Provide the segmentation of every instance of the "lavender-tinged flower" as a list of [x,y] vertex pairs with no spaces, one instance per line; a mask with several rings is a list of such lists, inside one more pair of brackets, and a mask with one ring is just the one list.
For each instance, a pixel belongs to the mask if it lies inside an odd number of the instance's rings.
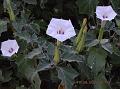
[[60,19],[52,18],[52,20],[51,20],[49,25],[48,26],[46,33],[48,35],[52,37],[57,39],[57,40],[62,42],[66,40],[71,38],[72,37],[76,35],[74,28],[70,20],[66,20]]
[[115,17],[117,14],[113,9],[111,6],[97,6],[96,8],[96,12],[97,18],[101,19],[103,21],[109,20],[110,21],[115,18]]
[[6,41],[5,41],[1,43],[1,47],[2,55],[5,56],[10,57],[14,54],[18,52],[19,47],[16,40],[8,40]]

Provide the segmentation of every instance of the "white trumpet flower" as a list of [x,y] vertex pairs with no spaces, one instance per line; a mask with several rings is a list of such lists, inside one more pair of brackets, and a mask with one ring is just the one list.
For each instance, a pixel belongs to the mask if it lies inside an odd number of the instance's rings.
[[117,14],[113,9],[111,6],[97,6],[96,8],[96,12],[97,18],[101,19],[103,21],[109,20],[110,21],[115,18],[115,17]]
[[52,37],[57,39],[57,40],[62,42],[66,40],[71,38],[72,37],[76,35],[74,28],[70,20],[66,20],[60,19],[52,18],[52,20],[51,20],[49,25],[48,26],[46,33],[48,35]]
[[1,43],[1,47],[2,55],[5,56],[10,57],[14,54],[18,52],[19,47],[16,40],[8,40],[6,41],[5,41]]

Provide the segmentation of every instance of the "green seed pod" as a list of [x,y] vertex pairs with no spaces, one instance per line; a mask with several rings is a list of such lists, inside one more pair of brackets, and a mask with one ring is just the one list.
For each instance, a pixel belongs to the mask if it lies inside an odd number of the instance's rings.
[[11,21],[15,21],[15,16],[13,10],[11,6],[11,4],[10,0],[5,0],[4,2],[4,6],[7,10],[9,14],[10,18]]
[[82,36],[80,41],[77,46],[76,50],[78,53],[82,51],[84,48],[85,41],[87,29],[87,26],[84,27],[86,28],[84,28]]
[[77,46],[79,42],[80,42],[83,32],[85,26],[87,22],[87,19],[85,18],[84,17],[83,22],[81,28],[78,34],[78,37],[77,35],[75,42]]

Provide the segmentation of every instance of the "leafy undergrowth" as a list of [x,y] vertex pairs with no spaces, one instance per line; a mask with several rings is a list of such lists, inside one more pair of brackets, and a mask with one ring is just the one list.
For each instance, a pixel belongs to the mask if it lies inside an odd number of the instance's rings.
[[[6,57],[2,56],[2,51],[0,58],[0,89],[120,89],[120,13],[120,0],[1,0],[0,3],[0,41],[1,43],[9,39],[14,40],[14,39],[18,42],[19,48],[20,46],[18,53],[13,55],[12,57]],[[84,43],[84,47],[80,52],[76,51],[76,45],[75,43],[76,37],[71,37],[73,38],[67,40],[62,43],[59,48],[60,54],[60,60],[58,64],[55,64],[53,60],[54,58],[54,52],[56,45],[56,40],[50,36],[46,35],[46,31],[49,23],[52,18],[60,18],[64,19],[71,20],[76,32],[77,36],[78,36],[79,31],[82,26],[83,19],[87,17],[86,28],[87,26],[87,31],[85,35],[85,39],[83,39]],[[104,30],[103,38],[100,43],[98,39],[99,31],[101,24],[100,20],[96,18],[95,11],[97,5],[111,5],[117,14],[117,16],[111,21],[107,21]],[[11,1],[10,4],[6,2]],[[78,48],[79,49],[80,45]]]

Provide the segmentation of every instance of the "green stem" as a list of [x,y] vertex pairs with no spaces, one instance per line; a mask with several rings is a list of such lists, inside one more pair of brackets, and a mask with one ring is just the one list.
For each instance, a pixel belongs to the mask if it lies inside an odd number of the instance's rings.
[[103,37],[104,29],[102,28],[100,28],[98,39],[100,41],[101,41]]
[[98,40],[101,41],[103,37],[105,24],[106,24],[106,21],[102,21],[101,23],[101,27],[99,33]]
[[60,56],[59,51],[60,41],[57,40],[57,44],[55,48],[54,55],[54,59],[53,59],[55,64],[58,64],[60,60]]

